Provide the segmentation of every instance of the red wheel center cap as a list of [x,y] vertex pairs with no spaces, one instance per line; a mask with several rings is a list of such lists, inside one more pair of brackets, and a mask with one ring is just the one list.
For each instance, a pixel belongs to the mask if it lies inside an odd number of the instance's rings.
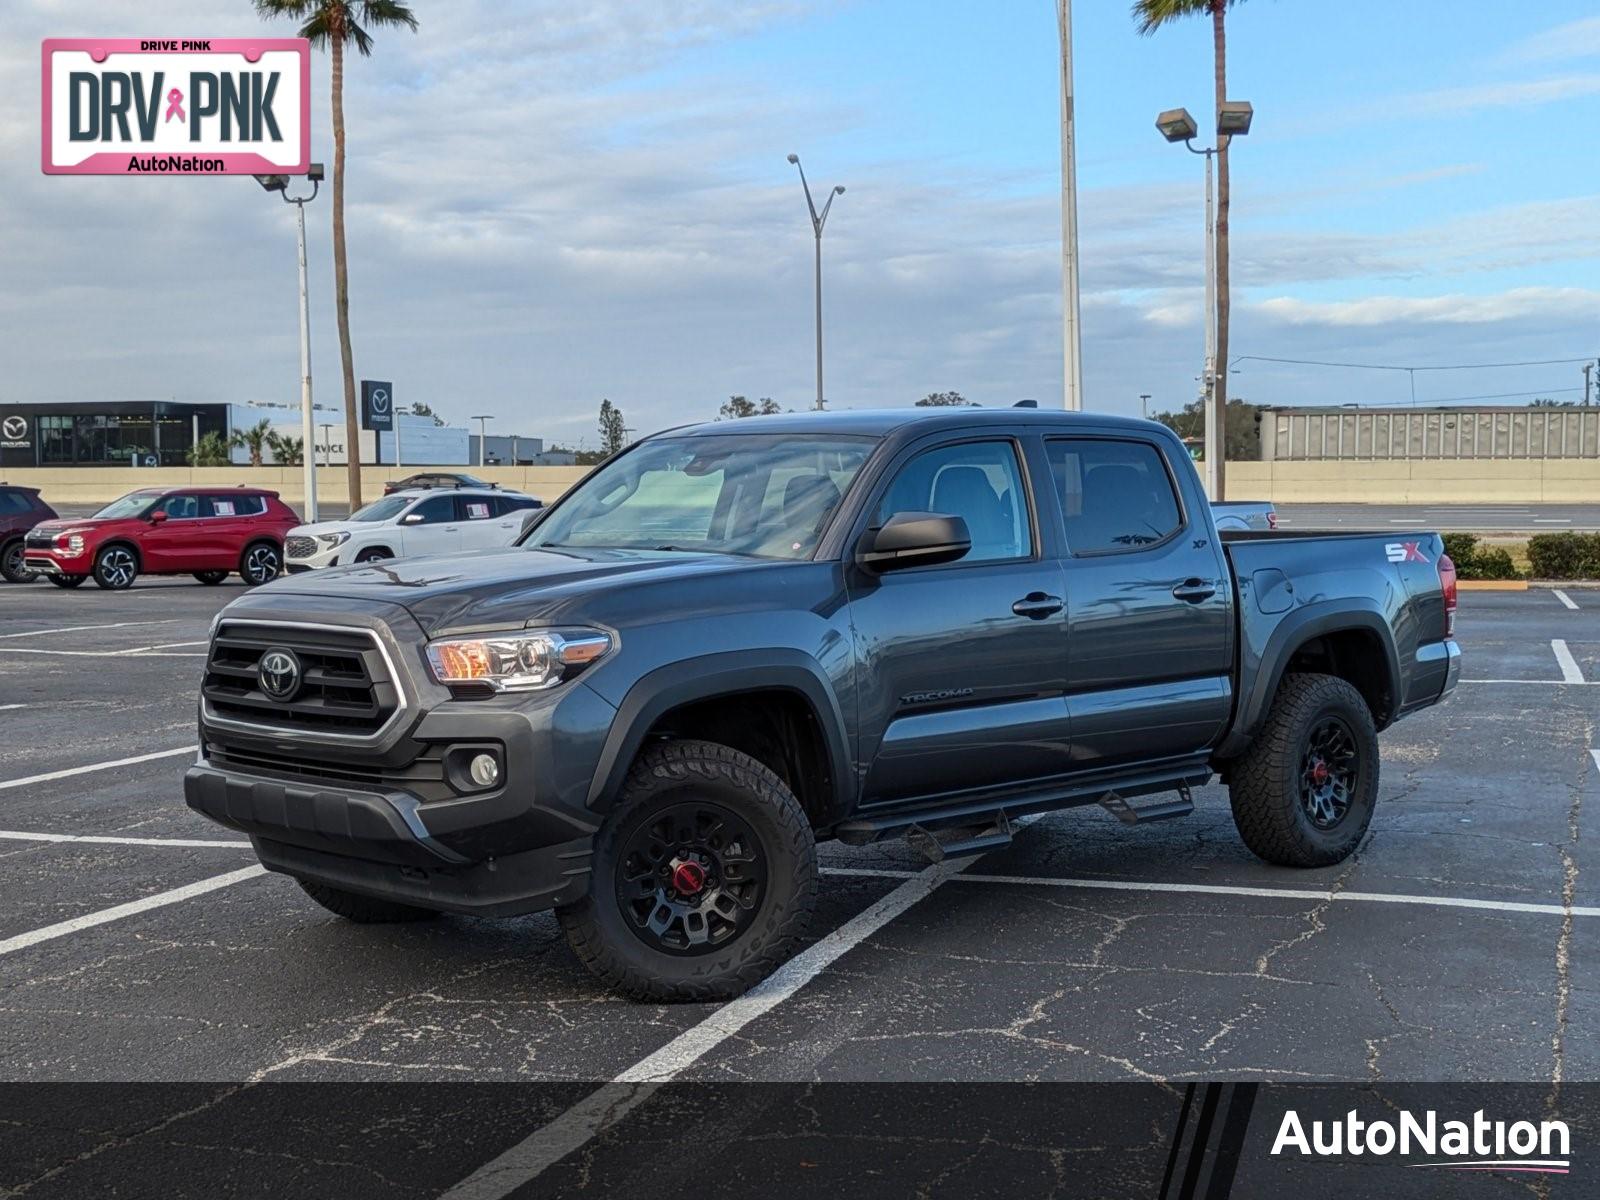
[[691,861],[686,861],[679,864],[672,873],[672,881],[674,889],[681,894],[692,895],[699,893],[705,885],[706,877],[705,869],[698,863]]
[[1314,764],[1312,775],[1315,782],[1320,783],[1326,782],[1329,776],[1329,770],[1325,762],[1319,761]]

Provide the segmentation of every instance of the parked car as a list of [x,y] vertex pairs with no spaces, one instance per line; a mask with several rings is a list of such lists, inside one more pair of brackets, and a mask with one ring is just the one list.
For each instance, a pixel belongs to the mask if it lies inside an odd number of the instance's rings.
[[1097,803],[1129,825],[1190,813],[1190,790],[1220,774],[1243,842],[1268,863],[1321,868],[1344,860],[1364,838],[1379,794],[1379,729],[1442,700],[1458,683],[1454,569],[1437,534],[1218,533],[1194,468],[1172,432],[1141,421],[1046,410],[908,410],[757,417],[666,432],[632,445],[553,504],[517,547],[290,577],[222,609],[201,688],[200,755],[184,779],[188,805],[249,837],[263,865],[293,877],[319,905],[356,922],[415,920],[441,911],[506,916],[554,908],[576,954],[609,985],[633,997],[681,1000],[733,996],[772,971],[799,943],[818,889],[817,840],[862,844],[901,834],[933,860],[1005,845],[1020,815]]
[[1263,531],[1277,529],[1278,517],[1274,506],[1271,502],[1259,501],[1217,501],[1210,504],[1218,531],[1239,530],[1252,530]]
[[25,534],[43,521],[57,517],[55,510],[41,500],[37,489],[0,482],[0,576],[10,583],[29,583],[38,576],[25,565]]
[[287,571],[293,573],[337,565],[510,545],[523,530],[525,515],[540,508],[538,501],[524,495],[479,489],[462,489],[445,492],[430,490],[390,494],[360,509],[348,519],[298,526],[290,530],[285,542]]
[[63,588],[75,588],[92,576],[99,587],[115,591],[130,587],[139,575],[191,574],[203,584],[218,585],[232,572],[238,572],[248,585],[267,583],[281,571],[283,537],[300,518],[271,491],[241,488],[146,489],[127,494],[85,519],[59,519],[34,526],[25,539],[24,566]]
[[387,481],[384,486],[385,494],[422,489],[453,488],[466,488],[498,490],[500,485],[481,480],[469,474],[449,472],[428,472],[410,476],[398,481]]

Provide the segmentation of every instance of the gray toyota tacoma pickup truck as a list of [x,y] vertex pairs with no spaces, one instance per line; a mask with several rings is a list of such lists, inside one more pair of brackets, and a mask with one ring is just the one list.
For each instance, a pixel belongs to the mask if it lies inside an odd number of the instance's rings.
[[935,859],[1004,845],[1020,815],[1098,803],[1129,824],[1190,812],[1190,789],[1221,776],[1243,841],[1269,863],[1313,868],[1344,860],[1366,833],[1379,789],[1378,730],[1450,693],[1458,678],[1454,571],[1436,534],[1218,533],[1192,464],[1172,433],[1146,421],[1024,409],[791,414],[695,426],[648,437],[606,462],[542,514],[514,548],[337,568],[278,580],[226,606],[213,628],[200,698],[200,754],[184,781],[189,806],[250,838],[263,865],[295,878],[318,904],[357,923],[419,919],[443,912],[500,917],[554,909],[578,956],[612,987],[639,998],[704,999],[736,995],[775,969],[801,939],[818,888],[817,841],[905,837]]

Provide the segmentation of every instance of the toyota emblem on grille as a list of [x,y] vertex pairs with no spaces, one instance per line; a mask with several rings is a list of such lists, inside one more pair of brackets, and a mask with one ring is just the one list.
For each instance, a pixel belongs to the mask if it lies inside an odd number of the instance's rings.
[[264,652],[258,664],[258,678],[261,689],[268,697],[276,701],[285,702],[292,700],[299,690],[302,682],[302,669],[298,657],[289,649],[274,647]]

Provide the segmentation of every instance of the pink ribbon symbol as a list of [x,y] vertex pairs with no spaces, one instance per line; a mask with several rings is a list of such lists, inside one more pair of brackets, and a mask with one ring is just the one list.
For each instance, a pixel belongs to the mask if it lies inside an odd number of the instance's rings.
[[183,94],[178,88],[173,88],[168,94],[169,106],[165,115],[164,123],[171,120],[175,116],[181,121],[187,120],[182,106]]

